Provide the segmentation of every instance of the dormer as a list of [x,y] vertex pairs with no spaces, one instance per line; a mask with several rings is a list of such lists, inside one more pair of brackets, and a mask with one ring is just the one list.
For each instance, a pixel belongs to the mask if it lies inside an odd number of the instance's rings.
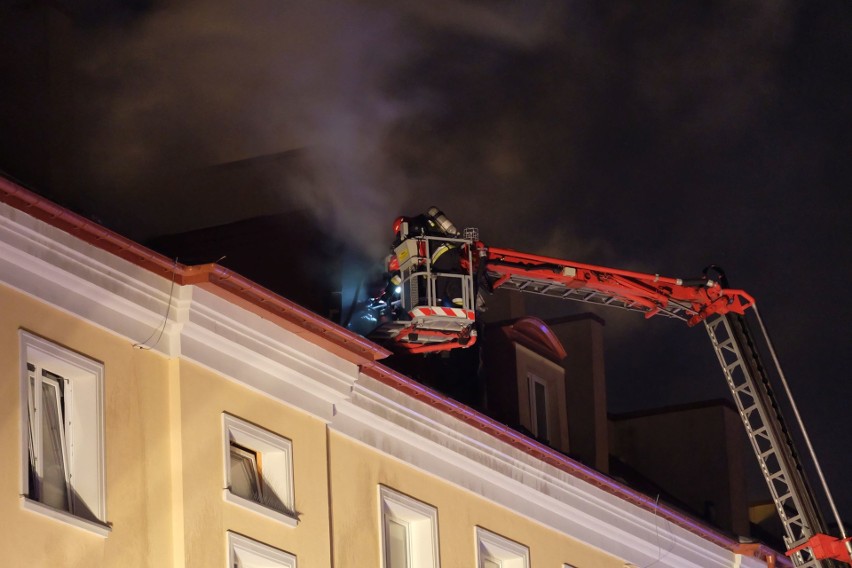
[[569,437],[566,404],[565,373],[562,363],[566,356],[565,348],[549,327],[540,319],[533,317],[525,317],[492,328],[483,355],[487,376],[487,405],[490,413],[497,419],[528,433],[538,440],[566,454],[569,449]]

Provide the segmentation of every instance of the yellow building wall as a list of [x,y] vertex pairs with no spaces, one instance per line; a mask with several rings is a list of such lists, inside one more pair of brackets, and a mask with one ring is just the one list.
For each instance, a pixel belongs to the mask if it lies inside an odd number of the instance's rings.
[[[188,361],[170,360],[154,352],[133,348],[132,343],[9,288],[0,287],[0,443],[9,459],[0,460],[0,551],[7,566],[120,567],[154,566],[223,567],[227,565],[226,531],[231,530],[296,555],[300,568],[331,567],[325,423]],[[113,529],[106,538],[20,507],[21,423],[19,361],[19,328],[28,331],[105,364],[104,390],[107,520]],[[223,411],[290,439],[293,444],[295,504],[300,520],[293,528],[224,500]]]
[[[171,566],[172,530],[169,442],[169,417],[166,405],[170,373],[167,359],[153,352],[134,349],[131,341],[118,337],[11,289],[0,285],[0,442],[5,458],[0,461],[0,551],[5,566],[121,567]],[[113,529],[106,538],[22,508],[20,496],[22,422],[19,365],[19,329],[24,329],[103,363],[105,370],[104,387],[106,490],[107,521]]]
[[[331,564],[329,546],[328,492],[325,423],[304,413],[190,362],[180,361],[180,397],[183,464],[184,528],[186,539],[186,567],[191,568],[226,567],[225,533],[230,530],[291,553],[297,556],[299,568],[328,568]],[[292,441],[294,470],[295,506],[300,520],[296,527],[290,527],[223,499],[223,490],[225,486],[222,415],[224,411]]]
[[[419,470],[368,445],[329,429],[323,420],[187,360],[173,359],[134,347],[132,342],[7,287],[0,286],[0,443],[7,459],[0,460],[0,553],[6,566],[217,568],[227,566],[226,532],[233,531],[297,556],[299,568],[377,568],[381,566],[378,488],[382,484],[437,508],[440,558],[442,568],[468,568],[476,565],[475,529],[476,525],[529,547],[531,566],[561,568],[565,562],[579,568],[623,568],[624,561],[517,514],[474,493]],[[20,328],[104,363],[106,506],[111,532],[105,538],[21,507],[21,402],[19,368]],[[225,500],[223,412],[292,440],[297,526],[292,527]]]
[[378,485],[382,484],[437,508],[440,557],[442,568],[468,568],[476,566],[475,526],[479,526],[529,547],[531,567],[540,568],[561,568],[565,562],[580,568],[623,568],[625,562],[516,514],[477,495],[425,473],[381,453],[362,443],[332,431],[329,438],[331,474],[331,496],[333,507],[333,546],[334,564],[336,568],[381,567]]

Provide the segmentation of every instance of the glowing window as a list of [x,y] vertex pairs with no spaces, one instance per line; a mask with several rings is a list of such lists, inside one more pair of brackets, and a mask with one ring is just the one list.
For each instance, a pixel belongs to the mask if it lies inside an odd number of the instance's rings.
[[224,432],[225,482],[224,496],[227,501],[240,505],[293,526],[297,523],[294,501],[292,447],[290,440],[230,415],[223,414]]

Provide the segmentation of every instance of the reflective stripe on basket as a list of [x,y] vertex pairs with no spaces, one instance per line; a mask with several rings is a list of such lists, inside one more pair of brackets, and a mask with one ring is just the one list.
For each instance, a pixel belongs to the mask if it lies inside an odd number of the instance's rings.
[[443,316],[468,319],[473,320],[475,316],[473,311],[457,308],[434,306],[426,307],[420,306],[412,309],[409,313],[412,318],[417,317]]

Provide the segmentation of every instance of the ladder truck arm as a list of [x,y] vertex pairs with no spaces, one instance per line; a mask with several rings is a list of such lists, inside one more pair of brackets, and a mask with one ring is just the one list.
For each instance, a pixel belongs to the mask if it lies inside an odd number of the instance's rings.
[[[730,289],[721,270],[716,269],[716,279],[711,278],[707,268],[701,278],[683,279],[580,263],[506,249],[486,247],[478,238],[478,230],[467,229],[461,234],[436,207],[421,217],[441,230],[411,232],[401,218],[395,224],[397,239],[389,266],[396,291],[395,299],[381,300],[385,315],[371,337],[405,353],[427,353],[469,347],[476,341],[475,316],[484,299],[482,294],[499,288],[639,312],[647,318],[658,316],[681,320],[691,327],[703,323],[713,346],[783,526],[785,544],[796,567],[827,568],[838,565],[836,561],[852,565],[852,539],[847,538],[791,396],[770,339],[759,315],[754,298],[742,290]],[[761,358],[761,351],[770,353],[811,455],[841,533],[841,538],[828,537],[814,493],[806,479],[804,468],[770,383],[770,375]],[[437,259],[448,249],[458,251],[454,264],[439,266]],[[746,313],[754,312],[762,333],[754,334]],[[456,287],[451,300],[441,296],[451,285]]]
[[758,337],[774,353],[768,334],[754,334],[746,316],[746,310],[758,311],[754,299],[744,291],[729,289],[723,273],[715,280],[708,277],[686,280],[583,264],[509,250],[480,246],[479,251],[492,287],[637,311],[649,318],[657,315],[683,320],[690,326],[704,323],[779,515],[785,532],[784,541],[797,567],[833,567],[832,559],[852,564],[852,546],[849,538],[828,537],[814,494],[805,476],[803,466],[771,385],[767,367],[762,362]]
[[755,303],[753,298],[743,291],[723,288],[719,282],[706,278],[688,280],[579,263],[504,249],[486,247],[478,243],[478,254],[484,263],[492,290],[500,287],[528,293],[641,312],[647,318],[659,315],[682,320],[692,327],[715,314],[742,314]]
[[783,526],[785,545],[796,566],[815,567],[838,566],[832,559],[852,565],[852,545],[844,533],[840,539],[828,536],[814,493],[806,478],[801,459],[791,435],[792,430],[785,420],[770,381],[769,368],[765,366],[760,355],[760,342],[770,352],[798,422],[799,429],[808,447],[825,494],[837,519],[842,534],[843,528],[823,476],[777,360],[771,341],[766,333],[756,305],[752,305],[762,334],[755,334],[745,315],[729,314],[714,316],[705,320],[705,327],[722,368],[727,383]]

